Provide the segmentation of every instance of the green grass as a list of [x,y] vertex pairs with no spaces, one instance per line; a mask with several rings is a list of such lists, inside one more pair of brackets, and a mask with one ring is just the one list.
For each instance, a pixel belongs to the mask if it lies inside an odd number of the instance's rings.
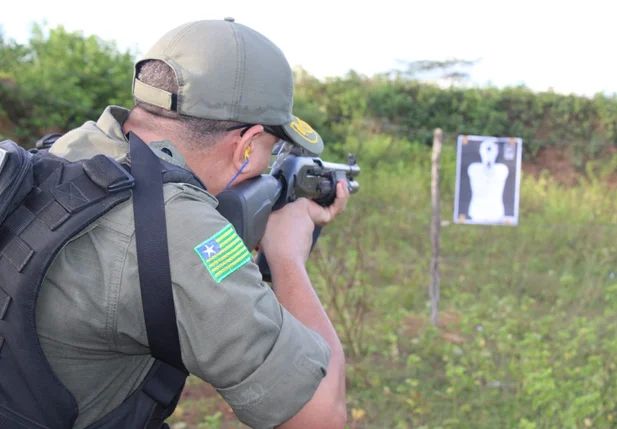
[[[364,161],[375,166],[362,171],[360,192],[353,196],[348,211],[324,231],[309,263],[310,276],[339,332],[348,358],[348,393],[349,427],[354,429],[393,428],[528,429],[617,428],[617,368],[613,360],[617,352],[617,244],[617,205],[614,191],[596,180],[581,181],[579,187],[563,188],[544,175],[538,179],[523,176],[519,226],[444,225],[441,230],[441,324],[437,327],[431,326],[428,299],[430,248],[430,151],[424,147],[408,144],[391,159],[384,158],[384,152],[365,150],[375,157]],[[452,219],[455,152],[447,145],[442,156],[442,220]],[[224,418],[219,428],[241,427]],[[201,420],[214,411],[204,409]]]

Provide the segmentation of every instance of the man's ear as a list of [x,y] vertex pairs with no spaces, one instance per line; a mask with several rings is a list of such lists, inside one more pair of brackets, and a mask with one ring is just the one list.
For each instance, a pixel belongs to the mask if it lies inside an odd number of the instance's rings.
[[250,157],[254,150],[254,139],[260,136],[264,131],[262,125],[255,125],[246,131],[235,143],[233,154],[233,163],[235,168],[239,170],[248,158],[250,161]]

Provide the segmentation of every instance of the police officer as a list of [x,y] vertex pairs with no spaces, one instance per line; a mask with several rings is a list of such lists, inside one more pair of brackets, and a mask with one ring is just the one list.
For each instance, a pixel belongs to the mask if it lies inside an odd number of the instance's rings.
[[[315,130],[292,114],[293,82],[291,68],[279,48],[261,34],[230,19],[189,22],[168,32],[136,63],[133,84],[135,105],[131,110],[109,105],[96,122],[90,121],[59,138],[49,151],[70,161],[86,159],[101,153],[123,161],[129,151],[128,132],[136,134],[162,159],[193,172],[206,186],[207,190],[189,183],[165,183],[164,196],[171,277],[182,361],[190,373],[213,385],[243,423],[256,428],[344,428],[346,419],[344,354],[336,333],[312,287],[305,268],[314,226],[327,224],[345,209],[350,192],[339,182],[335,203],[327,209],[303,198],[271,214],[260,248],[267,255],[272,273],[272,288],[264,283],[258,268],[246,255],[228,221],[218,213],[216,195],[227,187],[265,172],[269,164],[273,148],[291,144],[319,152],[324,144]],[[85,428],[117,409],[140,384],[154,363],[149,348],[140,292],[132,199],[126,201],[89,225],[59,252],[42,285],[36,309],[37,330],[43,351],[58,379],[70,390],[79,408],[74,428]]]

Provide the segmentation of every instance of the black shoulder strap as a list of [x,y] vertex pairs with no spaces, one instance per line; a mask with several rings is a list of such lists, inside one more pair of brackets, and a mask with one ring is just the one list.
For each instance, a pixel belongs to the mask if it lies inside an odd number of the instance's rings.
[[135,179],[133,199],[138,267],[143,307],[148,340],[152,356],[186,373],[186,369],[183,365],[173,297],[168,250],[166,222],[163,193],[162,166],[160,159],[154,153],[137,135],[129,132],[131,173]]

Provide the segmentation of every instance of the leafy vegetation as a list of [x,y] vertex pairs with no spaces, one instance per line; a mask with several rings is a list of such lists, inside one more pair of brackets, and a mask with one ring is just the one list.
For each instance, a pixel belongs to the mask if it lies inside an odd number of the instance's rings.
[[[442,322],[438,327],[431,326],[428,299],[430,248],[429,230],[430,208],[430,154],[416,143],[416,150],[399,156],[404,166],[393,171],[370,171],[362,179],[362,193],[358,195],[344,221],[327,231],[311,260],[311,276],[343,335],[350,320],[359,320],[363,327],[362,336],[342,336],[351,364],[349,368],[349,396],[350,418],[357,409],[351,428],[608,428],[616,426],[617,404],[613,398],[617,377],[613,356],[617,350],[614,320],[617,284],[617,248],[612,237],[617,227],[616,204],[607,185],[595,180],[584,180],[576,187],[564,188],[548,177],[525,177],[522,184],[521,223],[518,227],[502,227],[446,225],[442,230],[441,290]],[[452,217],[455,154],[453,144],[444,148],[443,220]],[[353,284],[341,291],[347,281]]]
[[366,77],[351,71],[345,76],[318,81],[302,70],[297,70],[298,82],[296,96],[299,111],[314,122],[326,135],[328,141],[343,152],[349,139],[364,140],[375,132],[426,144],[431,144],[433,129],[440,128],[451,135],[464,134],[514,136],[523,138],[526,157],[534,157],[540,149],[552,146],[576,146],[576,153],[571,157],[582,172],[587,161],[597,158],[617,143],[617,96],[610,97],[599,94],[592,98],[558,94],[550,92],[535,93],[525,87],[497,88],[465,88],[458,85],[443,88],[410,78],[389,75]]
[[115,44],[93,36],[86,37],[79,33],[69,32],[62,27],[49,30],[40,25],[35,25],[29,43],[22,45],[0,36],[0,121],[3,117],[10,123],[6,133],[28,147],[49,130],[62,132],[78,126],[91,119],[97,119],[106,104],[131,105],[131,82],[134,54],[130,52],[119,52]]
[[[332,225],[325,228],[308,264],[312,280],[342,339],[348,360],[349,429],[485,429],[611,428],[617,426],[617,368],[613,358],[617,351],[617,244],[617,203],[608,180],[617,167],[617,99],[598,95],[592,99],[548,93],[535,94],[524,88],[488,89],[437,88],[403,76],[361,76],[351,71],[347,76],[318,81],[305,71],[297,70],[296,112],[321,132],[328,143],[325,159],[344,163],[347,152],[355,152],[362,168],[360,192],[352,197],[348,211]],[[39,98],[0,98],[6,121],[15,125],[25,143],[32,142],[40,128],[73,126],[96,116],[107,103],[130,105],[131,55],[116,52],[112,45],[57,29],[47,37],[37,33],[28,47],[0,40],[0,71],[19,87],[3,87],[10,94],[48,93],[50,99],[70,101],[68,106],[47,104]],[[564,186],[554,178],[551,166],[539,175],[524,174],[521,185],[520,223],[516,228],[448,224],[453,212],[455,165],[454,137],[458,133],[523,136],[526,164],[549,145],[567,144],[571,154],[569,161],[581,172],[574,186]],[[428,301],[430,246],[430,140],[434,126],[446,130],[446,138],[442,155],[441,324],[432,326]],[[194,427],[209,429],[241,428],[228,407],[202,382],[192,377],[171,423],[173,428]],[[86,63],[80,59],[87,52],[92,58]]]

